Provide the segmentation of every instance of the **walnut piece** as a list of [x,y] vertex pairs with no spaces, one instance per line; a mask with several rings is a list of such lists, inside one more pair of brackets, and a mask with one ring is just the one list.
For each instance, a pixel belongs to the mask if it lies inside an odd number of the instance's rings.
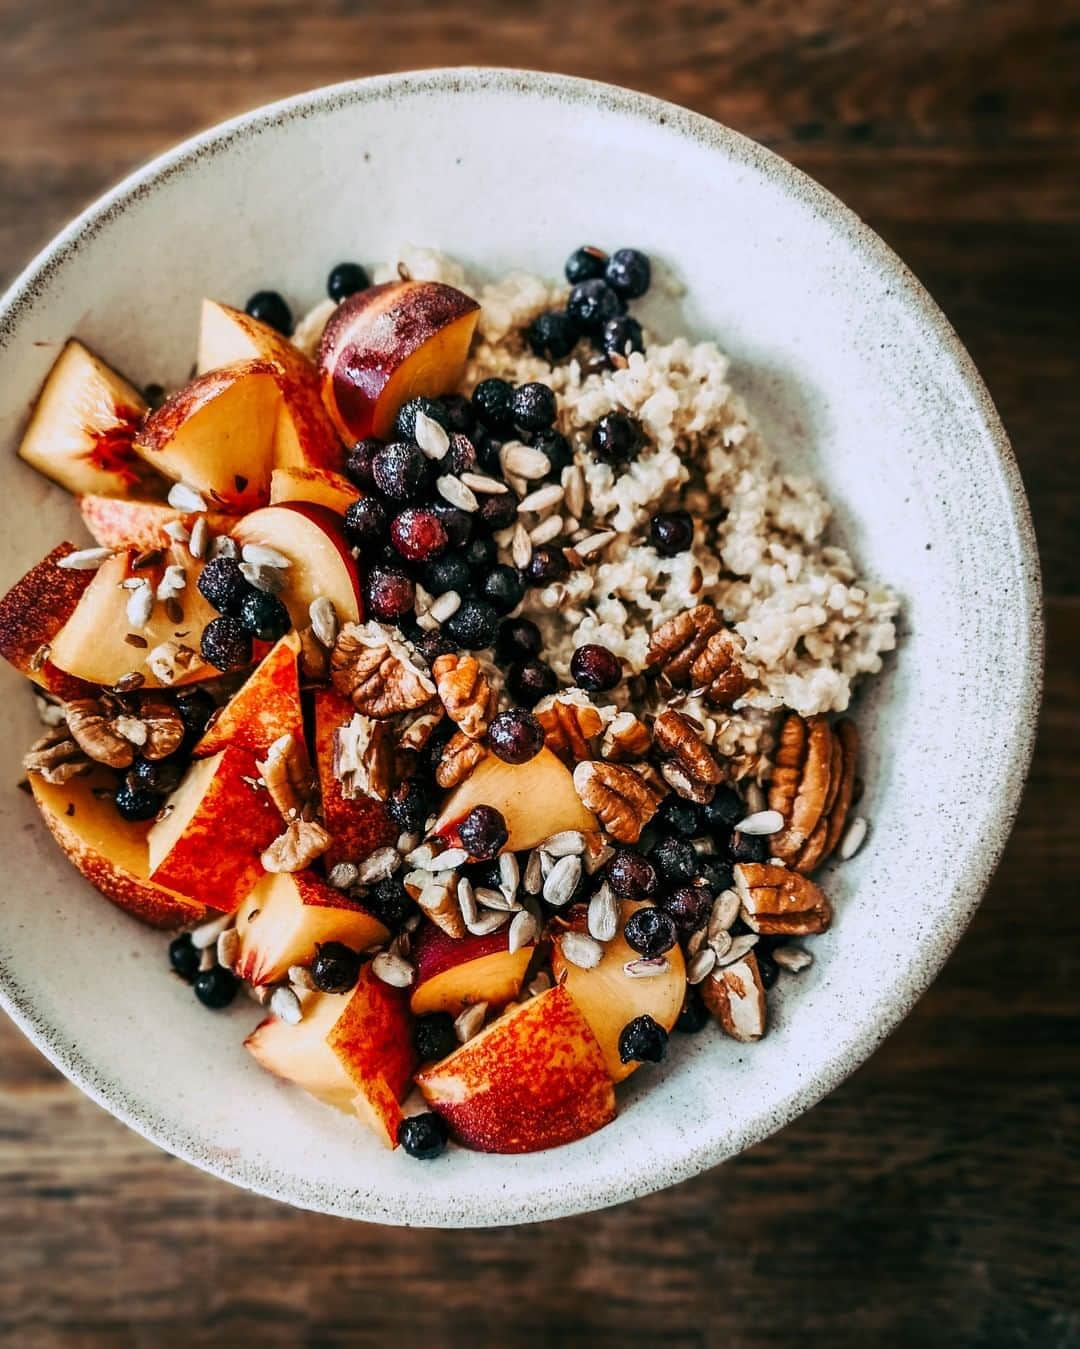
[[320,825],[313,821],[292,819],[282,834],[278,836],[261,855],[261,862],[265,871],[273,873],[294,873],[303,870],[329,849],[332,840],[330,834]]
[[482,745],[459,730],[451,738],[446,745],[435,771],[435,781],[440,788],[449,789],[457,785],[465,779],[485,756],[485,751]]
[[772,854],[786,862],[794,861],[818,825],[828,802],[833,759],[832,732],[825,718],[818,716],[805,720],[796,713],[789,713],[781,728],[768,795],[768,807],[783,816],[784,828],[769,841]]
[[575,763],[593,758],[589,742],[603,730],[603,719],[599,711],[579,689],[568,689],[540,701],[532,711],[544,730],[546,747],[556,754],[566,755]]
[[690,681],[693,687],[702,689],[705,700],[713,706],[729,707],[746,692],[750,685],[750,673],[742,663],[743,642],[739,636],[726,628],[711,634],[699,655],[694,659],[690,672]]
[[766,1029],[766,997],[755,955],[751,950],[745,957],[731,964],[715,970],[701,985],[702,998],[709,1011],[719,1022],[726,1034],[742,1042],[752,1042],[761,1039]]
[[585,761],[578,764],[573,775],[574,785],[583,804],[600,818],[608,834],[621,843],[635,843],[657,810],[663,796],[632,767],[600,761]]
[[135,743],[123,735],[116,725],[117,718],[109,712],[100,700],[89,698],[72,700],[66,704],[67,725],[71,736],[79,747],[90,759],[116,769],[129,767],[135,758]]
[[435,696],[435,685],[413,662],[406,648],[373,622],[362,625],[349,623],[342,628],[331,656],[331,674],[335,689],[351,699],[357,710],[368,716],[381,719],[423,706]]
[[333,739],[332,771],[341,784],[343,797],[350,800],[365,795],[385,801],[389,793],[394,744],[390,726],[384,721],[378,721],[357,712],[348,723],[336,729]]
[[601,745],[601,757],[612,762],[621,762],[642,757],[650,750],[652,738],[649,728],[631,712],[622,711],[616,713],[606,728]]
[[156,760],[166,758],[179,748],[185,736],[185,724],[175,706],[159,695],[149,693],[138,698],[138,716],[145,728],[145,739],[139,751],[145,759]]
[[439,696],[446,713],[464,735],[474,740],[480,740],[485,734],[496,704],[495,695],[477,660],[473,656],[447,653],[436,658],[432,670]]
[[55,785],[62,785],[72,778],[90,772],[93,764],[69,733],[66,725],[59,725],[50,729],[32,745],[23,758],[22,765],[25,772],[38,774],[45,782]]
[[824,931],[829,925],[832,914],[831,905],[822,890],[807,877],[789,868],[771,863],[740,863],[734,869],[735,888],[741,903],[741,917],[752,931],[766,935],[808,935]]
[[290,733],[286,733],[271,744],[264,759],[257,762],[256,766],[271,798],[281,814],[288,821],[297,817],[312,798],[313,786],[310,764],[304,744]]

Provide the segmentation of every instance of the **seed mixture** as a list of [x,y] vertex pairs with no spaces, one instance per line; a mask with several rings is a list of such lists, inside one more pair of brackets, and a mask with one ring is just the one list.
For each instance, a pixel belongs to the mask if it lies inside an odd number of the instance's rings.
[[[896,596],[859,576],[846,551],[828,540],[829,506],[811,480],[784,474],[728,380],[728,362],[714,343],[650,334],[630,311],[653,283],[651,260],[638,250],[583,247],[567,259],[564,285],[519,273],[476,287],[451,258],[412,247],[372,279],[352,261],[331,271],[325,300],[296,324],[282,295],[262,290],[240,311],[210,311],[248,345],[155,408],[100,362],[87,373],[116,393],[109,465],[121,463],[123,490],[95,492],[29,438],[51,406],[49,377],[21,454],[81,496],[96,547],[61,545],[0,602],[0,651],[36,683],[45,732],[24,760],[34,796],[62,846],[81,865],[72,834],[90,809],[114,811],[128,866],[81,867],[113,900],[181,933],[169,943],[170,964],[207,1008],[226,1008],[242,989],[271,1013],[247,1041],[257,1060],[330,1104],[357,1112],[391,1145],[428,1160],[456,1141],[490,1151],[529,1151],[583,1137],[615,1115],[614,1082],[666,1056],[669,1032],[697,1032],[710,1022],[743,1043],[766,1033],[768,988],[812,965],[802,940],[828,928],[833,907],[814,876],[831,857],[851,858],[868,835],[857,801],[858,734],[847,713],[854,687],[895,645]],[[296,442],[327,423],[320,453],[281,449],[212,486],[189,479],[177,447],[185,410],[215,396],[227,377],[298,407]],[[386,353],[407,373],[418,326],[448,349],[459,332],[460,365],[437,391],[390,397]],[[73,643],[91,599],[103,610],[118,591],[126,656],[89,661]],[[146,463],[175,480],[119,526],[108,503],[132,495]],[[57,621],[26,634],[27,598],[53,587]],[[401,1112],[415,1083],[427,1109]],[[126,424],[132,460],[116,459]]]

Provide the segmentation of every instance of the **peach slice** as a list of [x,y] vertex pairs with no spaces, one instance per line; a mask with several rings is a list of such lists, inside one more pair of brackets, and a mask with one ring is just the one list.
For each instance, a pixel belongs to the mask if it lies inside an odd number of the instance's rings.
[[235,910],[262,875],[261,854],[282,830],[282,819],[264,787],[260,787],[254,754],[232,745],[214,756],[195,761],[174,793],[167,800],[162,814],[148,833],[150,872],[153,881],[222,911]]
[[260,1065],[276,1075],[299,1086],[320,1101],[363,1119],[387,1147],[397,1147],[397,1129],[402,1117],[399,1103],[407,1093],[416,1063],[406,991],[381,983],[366,965],[352,994],[340,995],[317,993],[303,995],[303,1019],[295,1026],[272,1018],[260,1024],[244,1043]]
[[409,399],[419,395],[436,396],[458,387],[480,310],[475,301],[457,289],[435,282],[406,281],[381,284],[342,301],[327,323],[318,352],[323,401],[342,438],[348,443],[369,435],[389,437],[398,409]]
[[76,777],[61,785],[48,783],[36,773],[28,776],[33,797],[50,831],[71,863],[106,898],[148,925],[161,928],[173,928],[201,920],[206,912],[204,904],[150,881],[147,839],[151,822],[125,822],[108,797],[95,795],[115,788],[115,777],[103,769],[95,769],[90,775]]
[[[162,501],[132,497],[120,498],[89,494],[79,498],[79,506],[85,524],[96,542],[103,547],[145,550],[170,547],[174,542],[165,529],[166,524],[180,523],[190,530],[198,515],[194,512],[179,510]],[[214,534],[228,533],[235,522],[234,516],[212,511],[206,514],[208,526]]]
[[148,408],[139,391],[75,339],[68,340],[44,382],[18,451],[19,457],[74,494],[95,493],[120,496],[153,475],[132,450],[136,428]]
[[278,382],[282,400],[274,436],[273,461],[276,466],[340,468],[345,455],[341,441],[322,403],[319,377],[313,362],[287,339],[266,324],[237,309],[206,298],[202,305],[197,369],[201,373],[246,360],[267,360],[281,371]]
[[448,1057],[417,1074],[416,1081],[430,1106],[443,1116],[458,1139],[472,1148],[493,1153],[525,1153],[555,1147],[580,1139],[609,1123],[616,1116],[615,1092],[595,1036],[568,992],[558,985],[526,1003],[515,1006]]
[[133,670],[144,677],[146,689],[162,685],[145,663],[147,655],[160,645],[171,643],[182,650],[182,660],[186,662],[172,683],[182,684],[217,676],[219,672],[201,660],[198,651],[202,629],[217,615],[196,587],[202,565],[180,550],[165,555],[164,562],[181,562],[187,570],[187,583],[178,600],[183,613],[182,621],[172,621],[163,604],[155,604],[150,620],[143,628],[133,628],[126,611],[131,592],[121,586],[125,580],[139,576],[155,587],[162,574],[162,565],[133,570],[134,553],[123,551],[106,560],[94,575],[71,615],[53,639],[50,658],[57,668],[90,683],[111,686]]
[[93,690],[81,680],[59,669],[44,653],[74,612],[94,576],[94,572],[59,567],[59,560],[76,550],[72,544],[66,542],[59,545],[20,579],[0,600],[0,654],[19,672],[41,687],[64,699],[93,695]]
[[392,843],[399,833],[390,819],[383,802],[371,796],[345,797],[340,781],[334,771],[334,736],[337,729],[350,721],[355,711],[351,703],[334,689],[328,687],[314,689],[314,744],[316,767],[322,802],[324,825],[333,838],[332,846],[325,855],[325,865],[331,866],[340,861],[362,861],[378,848]]
[[267,503],[274,444],[280,406],[279,367],[269,362],[248,360],[205,373],[175,393],[147,418],[135,439],[134,450],[160,472],[199,491],[208,502],[238,513]]
[[495,1007],[503,1006],[517,997],[533,952],[531,945],[511,953],[508,948],[508,928],[486,936],[468,935],[459,939],[452,938],[434,923],[424,922],[413,936],[413,959],[417,969],[417,978],[411,999],[411,1009],[415,1015],[443,1011],[456,1016],[467,1006],[485,1002]]
[[627,944],[621,931],[631,913],[645,905],[630,900],[620,904],[619,932],[605,947],[601,962],[592,969],[582,969],[563,958],[558,936],[552,944],[552,969],[556,979],[562,982],[594,1032],[603,1055],[608,1074],[616,1083],[629,1075],[640,1065],[634,1062],[623,1064],[619,1058],[618,1039],[625,1025],[639,1015],[647,1014],[667,1030],[671,1029],[679,1015],[687,990],[684,959],[678,946],[666,953],[668,965],[663,975],[633,979],[624,973],[623,965],[641,955]]
[[262,755],[281,735],[292,734],[303,746],[303,712],[301,707],[297,659],[300,649],[299,636],[291,631],[278,641],[247,680],[216,716],[195,748],[195,757],[205,757],[216,753],[229,745],[235,745]]
[[349,506],[359,498],[360,491],[343,475],[326,469],[296,467],[292,468],[275,468],[271,476],[270,495],[271,506],[291,502],[304,502],[325,507],[342,516]]
[[290,560],[285,589],[281,596],[296,627],[301,629],[309,625],[309,607],[314,599],[323,596],[332,601],[341,624],[359,621],[361,614],[360,585],[356,564],[342,532],[340,518],[325,507],[298,502],[258,509],[236,525],[233,536],[239,545],[254,544],[271,547]]
[[509,834],[506,850],[519,851],[533,848],[554,834],[565,830],[594,831],[599,828],[596,818],[580,801],[569,769],[547,748],[523,765],[510,765],[489,752],[473,771],[446,799],[434,830],[444,840],[456,840],[456,828],[473,807],[483,804],[495,807],[503,814]]
[[236,927],[241,939],[240,954],[234,967],[238,976],[254,984],[274,983],[285,977],[290,966],[311,964],[319,944],[336,940],[358,951],[390,939],[387,928],[360,904],[333,887],[311,869],[293,874],[265,874],[237,910]]

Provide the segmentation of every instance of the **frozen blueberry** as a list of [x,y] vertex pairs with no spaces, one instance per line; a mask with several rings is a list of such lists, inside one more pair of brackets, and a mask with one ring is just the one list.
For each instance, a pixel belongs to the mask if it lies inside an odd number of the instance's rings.
[[469,541],[463,552],[463,557],[470,567],[478,572],[485,572],[495,563],[497,556],[497,547],[493,539],[487,535],[478,535]]
[[447,455],[439,466],[440,474],[447,474],[458,476],[463,473],[475,471],[478,463],[476,447],[471,439],[463,433],[456,432],[450,435],[450,445]]
[[591,335],[599,335],[606,321],[625,313],[626,303],[603,279],[590,279],[575,285],[571,291],[567,306],[567,313],[579,331]]
[[408,634],[410,640],[425,663],[430,667],[440,655],[454,653],[457,649],[456,645],[446,637],[440,630],[420,631]]
[[241,603],[239,618],[243,626],[253,637],[265,642],[276,642],[288,632],[292,626],[288,610],[278,596],[254,589]]
[[426,564],[421,572],[421,581],[425,589],[433,595],[438,596],[452,590],[463,596],[469,594],[473,587],[473,576],[471,568],[460,554],[451,552]]
[[170,967],[183,979],[189,983],[193,981],[199,969],[201,953],[195,948],[190,934],[186,933],[176,937],[169,943],[168,952]]
[[431,419],[449,431],[448,418],[445,408],[439,400],[418,396],[405,402],[399,409],[394,422],[394,433],[399,440],[416,441],[416,418],[418,413],[422,412]]
[[509,661],[520,660],[527,660],[539,655],[542,644],[542,637],[539,629],[535,623],[527,618],[506,619],[500,624],[496,645],[496,653],[501,659]]
[[694,531],[693,522],[689,513],[683,510],[654,514],[650,523],[650,541],[657,552],[664,556],[671,557],[688,550],[693,543]]
[[445,427],[452,433],[462,433],[467,436],[471,434],[475,426],[475,417],[469,400],[459,393],[442,395],[441,401],[446,417]]
[[376,487],[386,496],[396,501],[406,501],[419,497],[428,482],[428,462],[422,452],[416,445],[401,441],[382,446],[372,458],[372,473]]
[[622,1029],[618,1042],[619,1058],[624,1064],[632,1062],[661,1062],[665,1056],[668,1039],[667,1033],[650,1015],[644,1014],[635,1018]]
[[360,954],[352,948],[338,941],[317,944],[315,957],[311,966],[312,980],[321,992],[339,994],[347,992],[355,986],[359,977],[361,962]]
[[521,708],[512,708],[497,714],[490,723],[488,734],[489,747],[497,757],[510,764],[520,765],[534,758],[544,746],[545,736],[543,727],[532,713]]
[[558,686],[556,675],[549,665],[540,660],[532,659],[512,666],[508,675],[508,686],[513,697],[523,706],[531,708],[544,698],[554,693]]
[[380,881],[370,890],[365,898],[364,903],[386,927],[392,931],[399,929],[404,921],[418,911],[400,879],[392,876]]
[[482,497],[479,510],[476,514],[477,525],[492,535],[506,528],[515,522],[517,515],[517,504],[515,496],[509,491],[487,494]]
[[360,498],[348,506],[344,515],[343,528],[347,541],[363,553],[369,553],[385,543],[387,538],[387,515],[382,503],[373,496],[369,495]]
[[699,1032],[707,1023],[709,1019],[709,1013],[703,1002],[700,991],[696,986],[689,986],[681,1009],[674,1028],[681,1033],[692,1034]]
[[646,958],[652,958],[662,955],[676,944],[678,936],[675,920],[664,909],[648,906],[635,910],[625,922],[623,936],[628,944]]
[[562,470],[573,462],[573,453],[569,442],[565,436],[554,430],[545,430],[538,433],[532,440],[532,447],[545,455],[551,465],[549,475],[561,475]]
[[554,582],[565,580],[569,573],[569,564],[561,549],[548,545],[543,545],[534,549],[532,556],[525,570],[528,583],[534,586],[545,586]]
[[554,423],[557,413],[557,405],[554,393],[547,385],[537,382],[530,382],[520,386],[514,391],[511,407],[514,424],[524,431],[537,432],[549,429]]
[[700,810],[696,804],[671,793],[662,802],[657,812],[657,822],[673,832],[687,838],[692,838],[704,832]]
[[694,884],[702,886],[710,890],[714,897],[723,891],[733,887],[734,881],[732,864],[717,857],[699,857],[698,867],[694,877]]
[[526,331],[526,339],[534,355],[553,363],[569,356],[577,340],[577,332],[574,324],[566,312],[553,310],[542,313],[531,323]]
[[507,842],[508,833],[503,815],[496,807],[481,804],[472,808],[460,823],[457,831],[462,845],[474,859],[485,860],[495,857]]
[[415,602],[415,585],[412,579],[402,571],[382,566],[370,568],[365,585],[365,608],[371,616],[380,620],[392,622],[413,609]]
[[770,850],[769,836],[744,834],[736,830],[732,832],[728,848],[728,855],[732,863],[758,863],[767,861]]
[[330,299],[339,302],[358,292],[368,289],[371,284],[370,278],[363,266],[353,262],[343,262],[336,265],[330,272],[327,278],[326,289]]
[[677,888],[661,901],[661,906],[672,919],[680,934],[684,937],[688,936],[707,922],[714,902],[714,893],[700,884]]
[[437,516],[429,510],[415,507],[408,507],[392,519],[390,526],[390,537],[395,550],[407,560],[423,562],[435,557],[447,548],[449,540],[445,527]]
[[391,792],[387,798],[386,807],[391,819],[402,832],[419,833],[423,831],[428,812],[429,803],[427,791],[420,780],[414,777],[401,781]]
[[520,603],[525,593],[525,586],[518,569],[506,564],[496,564],[481,581],[479,588],[481,596],[488,601],[499,615],[508,613]]
[[493,431],[511,431],[513,426],[512,406],[514,390],[512,385],[505,380],[497,378],[488,378],[478,384],[472,393],[472,405],[474,413],[482,424]]
[[201,971],[195,975],[193,983],[195,995],[202,1004],[211,1010],[220,1010],[231,1004],[237,993],[239,985],[238,981],[232,973],[220,966],[216,965],[209,969]]
[[701,808],[702,819],[710,829],[729,829],[748,813],[742,800],[734,790],[726,786],[719,786],[712,800]]
[[291,312],[285,300],[278,292],[269,290],[255,292],[247,301],[244,309],[247,314],[273,328],[287,337],[291,336],[293,329],[293,322]]
[[182,690],[177,697],[175,706],[184,724],[185,731],[184,746],[188,748],[201,738],[210,719],[218,708],[212,697],[203,689],[195,688],[190,690]]
[[252,638],[240,619],[222,614],[209,622],[203,630],[200,642],[200,654],[205,661],[222,671],[229,671],[241,668],[250,663],[252,656]]
[[449,1135],[448,1127],[443,1118],[434,1112],[425,1112],[404,1118],[398,1124],[397,1141],[408,1155],[420,1160],[431,1160],[442,1154],[446,1147]]
[[641,900],[654,894],[658,887],[657,872],[651,863],[639,852],[627,848],[618,850],[607,865],[607,877],[613,891],[621,898]]
[[239,559],[221,556],[207,562],[200,574],[197,583],[197,588],[206,600],[221,613],[238,617],[243,600],[251,593],[253,588],[240,572]]
[[774,985],[779,975],[779,966],[774,957],[771,950],[759,942],[754,949],[754,954],[761,983],[766,990]]
[[470,437],[474,446],[479,470],[486,474],[497,477],[502,473],[500,453],[504,443],[511,433],[495,433],[483,427],[478,427]]
[[165,758],[153,760],[139,756],[133,762],[126,776],[129,785],[134,789],[141,788],[161,796],[168,795],[178,787],[189,764],[189,757],[183,753],[176,753]]
[[492,605],[486,600],[474,598],[465,598],[460,606],[444,625],[447,635],[460,646],[472,650],[482,649],[493,645],[497,634],[499,615]]
[[447,1012],[435,1012],[422,1015],[416,1019],[413,1032],[414,1044],[420,1062],[438,1061],[453,1053],[459,1046],[454,1026],[454,1018]]
[[623,675],[621,662],[609,648],[598,644],[585,644],[576,648],[571,657],[570,668],[571,678],[577,686],[590,692],[599,692],[611,690],[621,682]]
[[650,859],[662,878],[672,885],[684,885],[691,881],[697,870],[698,858],[693,846],[686,839],[673,835],[666,835],[660,839],[650,855]]
[[472,529],[472,520],[470,514],[443,501],[433,501],[428,508],[442,523],[447,533],[449,548],[462,548],[469,540]]
[[577,248],[567,259],[564,270],[567,281],[572,285],[585,281],[603,277],[608,259],[607,252],[595,246],[590,245]]
[[591,448],[595,457],[605,462],[614,464],[627,462],[637,456],[643,445],[644,439],[640,423],[628,414],[620,412],[610,412],[602,417],[594,426],[591,439]]
[[350,478],[359,488],[371,489],[376,485],[372,466],[375,455],[383,448],[384,442],[374,437],[368,437],[355,442],[346,461],[346,472]]
[[609,286],[626,299],[635,299],[644,295],[649,288],[651,281],[651,265],[648,256],[638,250],[626,248],[617,250],[608,260],[604,275]]
[[620,315],[605,321],[600,336],[600,345],[612,365],[617,365],[611,358],[616,357],[626,358],[631,352],[644,352],[643,332],[639,321],[628,315]]

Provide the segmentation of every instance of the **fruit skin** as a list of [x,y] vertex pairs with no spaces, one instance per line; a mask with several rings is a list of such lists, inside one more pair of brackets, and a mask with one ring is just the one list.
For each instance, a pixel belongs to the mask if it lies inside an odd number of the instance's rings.
[[484,1152],[519,1154],[560,1146],[590,1134],[611,1121],[616,1113],[614,1090],[594,1035],[565,988],[557,986],[505,1014],[447,1058],[417,1074],[417,1083],[430,1106],[446,1119],[452,1133],[463,1143]]
[[316,688],[313,692],[314,738],[314,758],[321,792],[325,827],[332,836],[332,845],[324,856],[325,866],[331,867],[340,861],[362,861],[378,848],[393,843],[400,832],[390,819],[384,803],[372,797],[362,796],[351,799],[344,795],[342,784],[333,771],[333,744],[335,731],[350,721],[355,711],[350,701],[332,688]]
[[135,430],[148,407],[140,392],[75,339],[67,341],[42,386],[18,450],[20,458],[74,494],[96,493],[109,496],[122,496],[155,477],[132,451]]
[[390,282],[364,290],[343,301],[331,317],[321,339],[318,357],[324,405],[343,439],[350,442],[372,434],[385,438],[390,434],[397,412],[406,401],[419,395],[435,397],[458,386],[480,309],[474,300],[454,288],[435,282]]
[[272,547],[290,559],[285,588],[280,597],[285,604],[296,627],[301,630],[309,624],[308,610],[315,597],[326,596],[333,603],[341,623],[361,621],[362,611],[360,582],[356,565],[343,532],[341,518],[326,507],[295,501],[255,511],[243,518],[234,529],[233,536],[239,546],[250,543]]
[[231,911],[238,907],[262,874],[260,855],[283,829],[281,817],[265,789],[251,785],[259,779],[254,753],[231,745],[218,754],[195,762],[179,788],[164,803],[173,809],[151,826],[148,837],[151,880],[222,911]]
[[313,467],[285,467],[272,470],[270,486],[270,505],[276,505],[298,501],[325,507],[342,516],[359,496],[359,490],[343,475],[332,470]]
[[550,750],[544,748],[524,765],[511,765],[489,753],[478,764],[471,774],[451,792],[445,801],[435,828],[436,835],[448,842],[456,839],[458,826],[473,807],[481,804],[493,806],[502,814],[509,834],[507,850],[520,851],[535,847],[553,834],[565,830],[596,831],[599,827],[595,816],[583,806],[574,788],[571,772]]
[[35,654],[44,646],[48,646],[66,623],[94,578],[95,572],[58,567],[58,560],[76,550],[73,544],[66,542],[60,544],[23,576],[0,600],[0,654],[19,672],[41,687],[64,699],[93,696],[94,690],[88,683],[60,669],[47,659],[37,669],[33,668]]
[[266,874],[260,879],[237,910],[236,927],[242,945],[233,969],[239,977],[257,985],[274,983],[284,978],[291,964],[309,965],[315,958],[317,945],[338,941],[358,951],[389,939],[389,931],[362,905],[352,900],[309,868],[296,873]]
[[[80,497],[78,504],[87,528],[97,543],[104,547],[146,550],[171,547],[174,541],[165,531],[165,524],[180,523],[190,530],[198,516],[195,512],[179,510],[162,501],[128,497],[118,498],[90,494]],[[213,534],[228,533],[235,521],[233,516],[220,512],[210,511],[205,513],[208,526]]]
[[412,958],[417,969],[417,978],[411,994],[411,1011],[418,1016],[435,1012],[444,1012],[456,1017],[465,1007],[482,1001],[499,1008],[517,997],[533,951],[532,945],[512,953],[508,950],[508,929],[484,936],[468,935],[458,939],[452,938],[435,923],[425,920],[413,935]]
[[132,823],[122,820],[109,799],[94,797],[94,789],[112,789],[115,779],[100,767],[88,775],[73,778],[63,785],[49,784],[37,774],[27,775],[33,798],[54,838],[73,865],[102,895],[137,919],[153,927],[167,929],[199,921],[207,914],[204,904],[149,880],[148,837],[150,822]]
[[270,651],[245,683],[222,709],[195,747],[194,757],[203,758],[218,753],[229,744],[262,755],[281,735],[292,734],[302,748],[304,740],[298,669],[300,639],[293,631],[283,637]]
[[557,938],[552,948],[552,970],[556,980],[561,980],[593,1031],[600,1046],[608,1073],[614,1082],[621,1081],[636,1069],[636,1063],[622,1063],[617,1042],[625,1026],[638,1015],[647,1014],[667,1031],[675,1024],[682,1008],[687,989],[683,956],[677,946],[667,953],[668,967],[662,975],[648,978],[630,979],[622,970],[625,963],[640,956],[626,941],[622,930],[627,919],[636,911],[649,906],[625,900],[620,905],[620,926],[617,936],[606,944],[601,962],[591,970],[584,970],[563,959]]
[[280,401],[280,367],[266,360],[246,360],[206,372],[173,394],[145,420],[134,440],[134,451],[165,476],[184,482],[221,507],[239,513],[267,503]]

